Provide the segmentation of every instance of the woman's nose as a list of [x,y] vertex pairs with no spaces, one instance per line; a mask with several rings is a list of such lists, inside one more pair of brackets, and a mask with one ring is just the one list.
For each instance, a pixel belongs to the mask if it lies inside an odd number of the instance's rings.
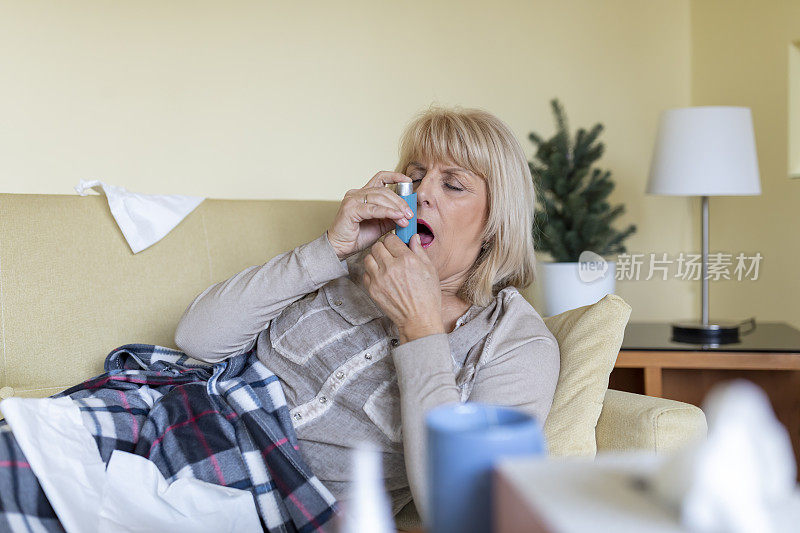
[[430,205],[430,189],[433,178],[432,176],[426,175],[419,183],[415,191],[417,195],[418,206],[426,202]]

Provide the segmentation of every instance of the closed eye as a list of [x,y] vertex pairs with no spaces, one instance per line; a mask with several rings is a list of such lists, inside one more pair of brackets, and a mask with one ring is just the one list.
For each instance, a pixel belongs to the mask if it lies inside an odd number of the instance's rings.
[[[450,189],[453,190],[458,191],[462,191],[463,189],[452,186],[451,185],[446,183],[445,186]],[[413,182],[411,183],[416,183],[422,180],[420,179],[415,179],[411,181]]]

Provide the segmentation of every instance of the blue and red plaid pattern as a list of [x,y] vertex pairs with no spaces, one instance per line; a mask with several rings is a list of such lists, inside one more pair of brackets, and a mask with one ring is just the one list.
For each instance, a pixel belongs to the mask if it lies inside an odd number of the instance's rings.
[[[94,437],[103,460],[107,463],[115,449],[144,456],[155,463],[168,482],[183,477],[192,477],[215,484],[252,491],[265,532],[295,532],[330,531],[339,507],[333,496],[311,471],[303,460],[279,379],[257,359],[255,349],[212,365],[193,359],[182,352],[151,344],[127,344],[113,350],[106,359],[103,373],[52,397],[69,396],[80,408],[85,425]],[[0,424],[0,529],[64,531],[6,423]]]

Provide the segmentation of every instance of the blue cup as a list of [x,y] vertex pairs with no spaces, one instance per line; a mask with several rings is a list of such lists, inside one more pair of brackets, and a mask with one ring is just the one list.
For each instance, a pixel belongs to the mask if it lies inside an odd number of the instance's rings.
[[448,404],[432,409],[426,417],[427,456],[428,518],[427,530],[431,533],[489,533],[492,526],[492,477],[494,464],[501,457],[528,455],[545,455],[547,450],[541,424],[533,417],[517,409],[474,402]]

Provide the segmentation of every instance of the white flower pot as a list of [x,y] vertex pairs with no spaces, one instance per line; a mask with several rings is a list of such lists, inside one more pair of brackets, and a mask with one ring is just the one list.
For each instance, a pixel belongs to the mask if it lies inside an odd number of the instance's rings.
[[598,260],[600,261],[569,262],[539,262],[537,266],[540,288],[539,293],[543,299],[544,309],[544,316],[552,316],[574,308],[595,303],[607,294],[613,294],[615,289],[615,261]]

